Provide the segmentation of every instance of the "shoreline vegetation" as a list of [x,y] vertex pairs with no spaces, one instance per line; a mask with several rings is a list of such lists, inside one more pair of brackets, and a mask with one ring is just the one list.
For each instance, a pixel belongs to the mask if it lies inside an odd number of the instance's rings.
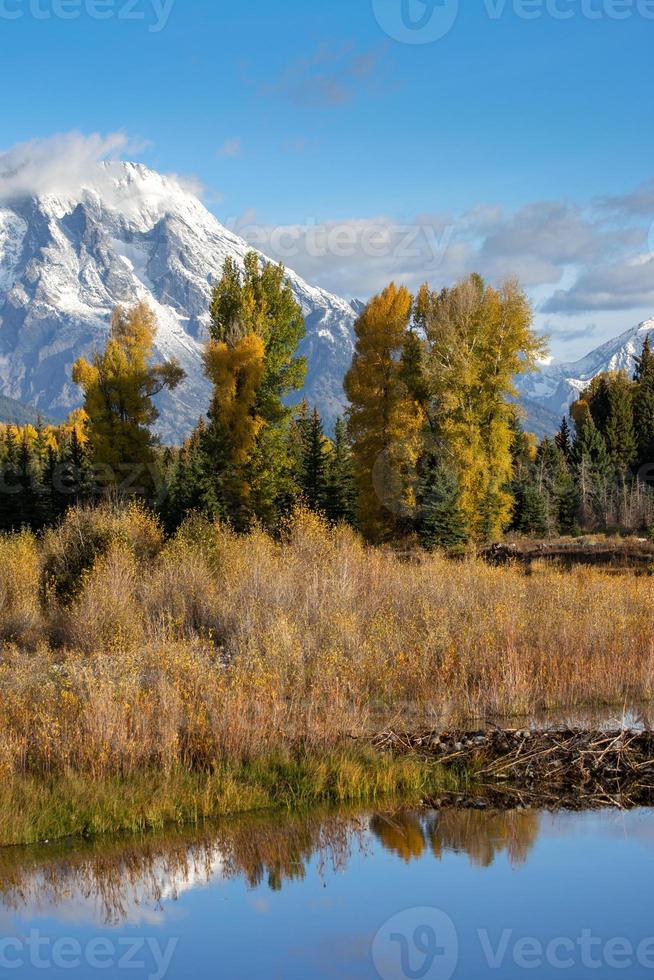
[[621,708],[653,699],[654,651],[651,628],[654,576],[623,577],[619,589],[609,572],[594,568],[564,570],[549,564],[494,566],[470,553],[449,560],[444,554],[370,546],[348,526],[333,526],[310,511],[298,510],[275,536],[258,529],[242,535],[201,515],[193,516],[167,538],[155,517],[138,503],[105,502],[97,506],[71,508],[60,524],[37,537],[27,531],[0,537],[0,697],[3,713],[0,741],[0,844],[21,843],[64,836],[152,828],[245,810],[402,797],[411,802],[458,791],[475,773],[443,768],[437,761],[380,754],[370,744],[371,735],[382,730],[411,731],[419,724],[435,728],[488,720],[611,705]]

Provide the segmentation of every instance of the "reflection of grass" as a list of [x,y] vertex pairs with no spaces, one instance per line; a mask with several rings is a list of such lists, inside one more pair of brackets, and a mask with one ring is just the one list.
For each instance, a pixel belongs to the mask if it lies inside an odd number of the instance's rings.
[[438,766],[410,757],[395,758],[365,749],[334,750],[324,755],[268,755],[240,765],[223,765],[209,775],[177,769],[168,774],[154,770],[93,780],[79,774],[70,773],[47,780],[42,777],[14,775],[0,783],[0,845],[18,844],[73,836],[158,829],[171,824],[196,824],[211,817],[270,808],[295,808],[323,803],[372,803],[395,797],[415,804],[423,796],[457,788],[458,779]]

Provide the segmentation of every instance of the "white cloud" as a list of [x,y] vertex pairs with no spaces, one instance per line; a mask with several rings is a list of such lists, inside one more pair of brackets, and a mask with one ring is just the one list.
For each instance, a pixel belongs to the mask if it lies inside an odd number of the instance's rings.
[[[143,151],[145,144],[131,139],[123,132],[84,135],[76,131],[24,142],[0,152],[0,206],[21,198],[49,195],[65,198],[78,196],[81,189],[96,189],[108,197],[112,194],[119,195],[123,204],[131,192],[125,181],[117,187],[115,162],[127,158],[132,159]],[[173,185],[184,191],[199,194],[202,188],[196,181],[168,174],[165,179],[158,178],[152,181],[152,197],[163,200]]]

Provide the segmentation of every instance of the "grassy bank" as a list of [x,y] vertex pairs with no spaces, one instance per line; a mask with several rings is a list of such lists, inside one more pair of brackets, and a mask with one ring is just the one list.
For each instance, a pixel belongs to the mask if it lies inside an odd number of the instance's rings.
[[188,826],[221,816],[273,809],[297,809],[324,804],[370,804],[398,800],[414,805],[424,797],[465,787],[467,779],[415,758],[396,758],[365,749],[336,750],[325,755],[265,756],[238,766],[224,764],[212,773],[194,773],[180,769],[167,773],[155,769],[126,776],[113,776],[91,781],[85,775],[70,772],[46,779],[35,775],[14,775],[0,784],[0,846],[58,840],[65,837],[159,830],[169,826]]
[[[135,507],[106,507],[71,511],[62,525],[38,540],[28,534],[0,538],[0,782],[4,841],[151,824],[298,800],[339,799],[338,775],[347,786],[351,739],[389,726],[410,731],[416,719],[439,725],[474,723],[474,719],[650,701],[654,692],[654,637],[651,624],[654,577],[613,578],[599,569],[578,569],[494,567],[472,556],[456,561],[415,551],[408,556],[368,547],[349,529],[331,529],[313,515],[299,514],[277,541],[260,531],[240,538],[227,529],[196,518],[167,541],[153,518]],[[324,760],[331,779],[275,776],[271,758]],[[375,796],[374,780],[359,798]]]

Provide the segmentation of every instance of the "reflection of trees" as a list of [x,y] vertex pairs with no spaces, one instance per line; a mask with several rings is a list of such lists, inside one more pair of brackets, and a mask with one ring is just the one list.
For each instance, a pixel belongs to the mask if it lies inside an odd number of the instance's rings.
[[217,877],[243,876],[252,888],[266,882],[271,889],[279,890],[285,881],[303,877],[307,863],[314,857],[319,873],[328,867],[338,870],[347,864],[355,840],[363,844],[364,823],[350,814],[250,816],[213,827],[210,832],[193,835],[181,833],[134,839],[32,848],[0,849],[0,898],[6,909],[53,910],[64,904],[105,923],[121,923],[161,907],[163,900],[177,898],[182,891]]
[[384,846],[407,862],[414,858],[419,858],[428,845],[436,857],[440,858],[444,851],[453,851],[467,854],[474,865],[490,866],[499,853],[506,853],[511,863],[515,865],[525,861],[539,834],[540,820],[537,811],[521,810],[505,812],[491,812],[472,810],[446,809],[424,816],[413,813],[403,813],[388,815],[375,815],[370,822],[371,830]]
[[394,814],[384,814],[374,815],[370,821],[370,828],[386,849],[394,853],[407,863],[414,858],[419,858],[424,851],[427,843],[421,818],[417,814],[405,812]]
[[[354,846],[364,847],[366,824],[354,814],[344,812],[260,815],[224,822],[204,832],[59,845],[49,847],[0,849],[0,898],[6,908],[57,915],[58,906],[98,921],[116,923],[140,919],[189,888],[215,878],[242,876],[251,888],[264,884],[276,891],[287,881],[302,878],[311,860],[319,873],[346,868]],[[527,811],[496,813],[452,809],[430,814],[407,813],[377,814],[370,819],[370,830],[387,850],[407,862],[421,857],[429,847],[437,857],[447,850],[467,853],[475,864],[487,866],[502,852],[515,864],[525,860],[539,832],[538,813]]]
[[350,856],[353,836],[360,838],[364,827],[358,819],[342,815],[309,814],[305,815],[264,816],[258,819],[233,823],[220,837],[226,875],[242,875],[252,888],[266,881],[271,890],[280,890],[284,882],[303,878],[309,861],[315,854],[319,870],[329,866],[334,870],[340,870],[346,866]]

